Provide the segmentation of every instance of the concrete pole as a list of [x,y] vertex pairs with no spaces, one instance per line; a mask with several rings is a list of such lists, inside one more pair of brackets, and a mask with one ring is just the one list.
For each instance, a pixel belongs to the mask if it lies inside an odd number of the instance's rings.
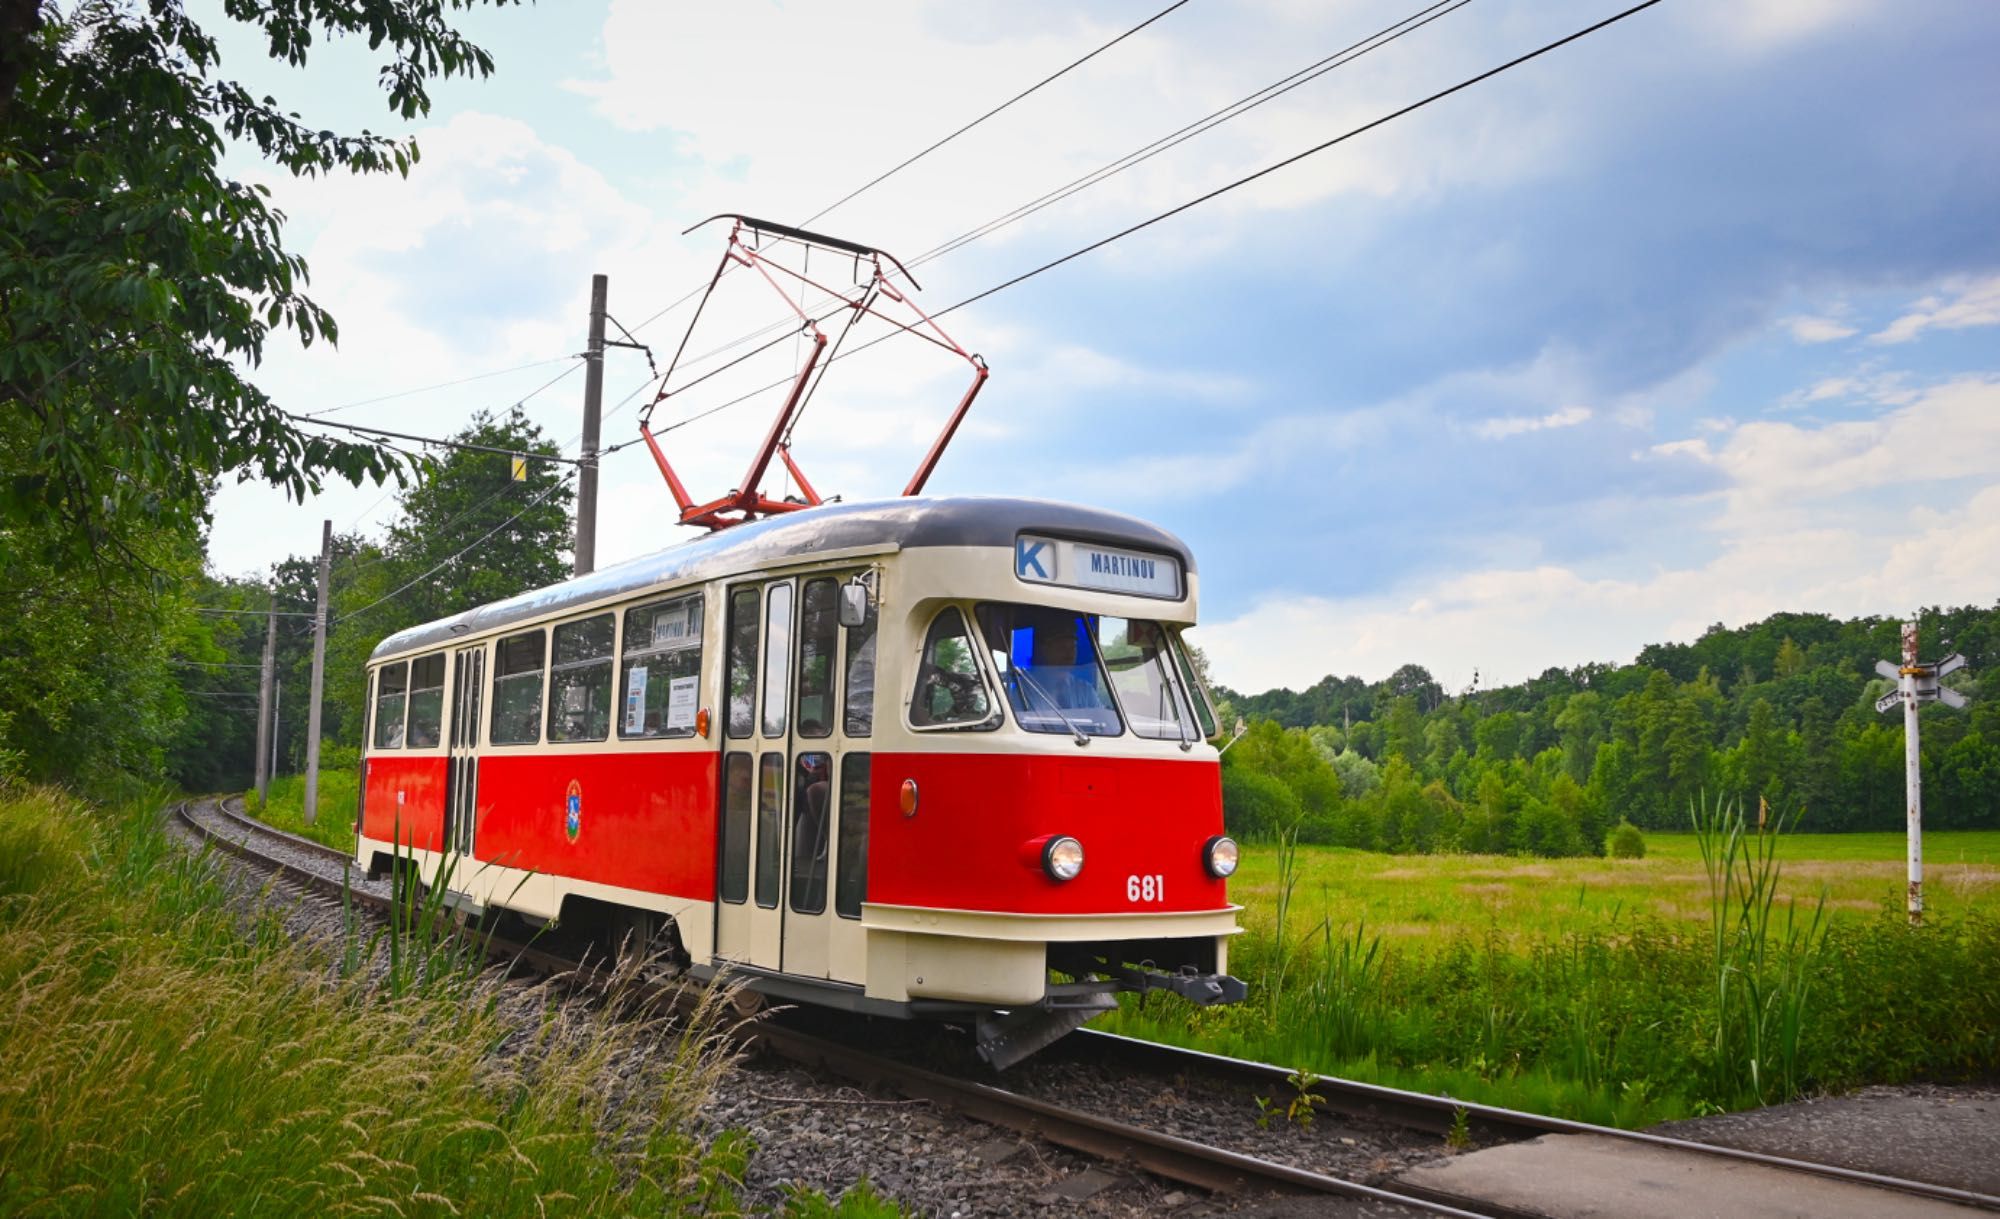
[[1921,819],[1921,779],[1918,680],[1918,623],[1911,621],[1902,625],[1902,662],[1900,680],[1905,720],[1906,783],[1907,799],[1907,910],[1909,923],[1913,926],[1923,925]]
[[322,547],[318,570],[317,606],[314,622],[314,647],[308,717],[304,798],[304,819],[307,826],[314,823],[317,811],[317,793],[323,694],[327,609],[330,578],[331,520],[323,521]]
[[578,488],[574,575],[588,575],[594,570],[598,483],[597,459],[599,449],[608,282],[604,274],[593,275],[587,353],[583,431]]
[[275,673],[275,649],[277,637],[277,615],[274,598],[267,620],[267,636],[261,662],[255,768],[255,784],[260,810],[268,800],[268,788],[271,775],[270,760],[272,734],[273,684]]
[[281,730],[282,678],[275,680],[275,688],[272,707],[272,733],[270,767],[271,773],[275,776],[280,748]]

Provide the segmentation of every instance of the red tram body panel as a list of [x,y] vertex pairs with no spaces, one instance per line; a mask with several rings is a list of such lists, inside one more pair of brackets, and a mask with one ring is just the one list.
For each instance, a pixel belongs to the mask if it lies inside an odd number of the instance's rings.
[[[1209,911],[1227,908],[1226,882],[1207,874],[1197,848],[1221,827],[1219,765],[1148,759],[923,753],[876,755],[872,799],[869,901],[897,905],[1036,914],[1086,914],[1130,911],[1125,880],[1136,875],[1160,878],[1160,895],[1144,908],[1165,911]],[[1062,883],[1047,876],[1026,845],[1060,833],[1076,837],[1086,846],[1086,865],[1075,879]],[[917,782],[923,818],[906,818],[899,813],[898,792],[905,778]],[[992,861],[993,866],[963,872],[941,864],[969,860]]]

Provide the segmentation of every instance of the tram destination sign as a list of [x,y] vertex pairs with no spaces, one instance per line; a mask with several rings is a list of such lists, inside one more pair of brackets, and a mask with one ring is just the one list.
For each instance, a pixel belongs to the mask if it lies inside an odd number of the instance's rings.
[[1017,538],[1014,551],[1015,574],[1023,581],[1178,600],[1183,596],[1182,569],[1176,557],[1071,540],[1022,535]]

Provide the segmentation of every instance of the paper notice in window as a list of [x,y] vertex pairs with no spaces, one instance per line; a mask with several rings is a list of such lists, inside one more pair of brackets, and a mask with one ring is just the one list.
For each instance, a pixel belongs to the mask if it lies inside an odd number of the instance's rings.
[[695,676],[670,678],[666,728],[671,729],[691,728],[695,725],[698,680]]
[[643,665],[636,665],[629,670],[626,696],[624,732],[628,734],[639,734],[644,731],[645,699],[649,669]]

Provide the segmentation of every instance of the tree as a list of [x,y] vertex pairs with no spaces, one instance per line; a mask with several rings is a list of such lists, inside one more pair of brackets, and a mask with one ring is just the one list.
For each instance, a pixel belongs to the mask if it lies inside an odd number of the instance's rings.
[[1476,725],[1474,733],[1477,746],[1477,756],[1488,762],[1505,762],[1520,756],[1521,732],[1520,716],[1510,711],[1501,711],[1487,717]]
[[1424,728],[1416,694],[1397,695],[1391,702],[1384,726],[1386,752],[1391,756],[1400,757],[1413,766],[1421,765],[1424,755]]
[[[289,328],[305,343],[337,337],[334,319],[304,294],[308,267],[280,244],[283,216],[270,205],[268,189],[225,177],[220,163],[233,140],[293,174],[406,172],[418,154],[414,142],[324,131],[218,75],[219,47],[174,0],[87,0],[65,10],[46,0],[0,0],[0,413],[23,421],[20,434],[0,452],[0,528],[46,519],[60,526],[39,534],[50,561],[136,563],[147,558],[140,536],[159,528],[191,534],[206,517],[212,482],[229,471],[263,478],[302,498],[328,474],[380,481],[401,469],[387,450],[307,432],[243,374],[260,361],[272,332]],[[408,120],[428,112],[430,79],[491,74],[491,56],[450,29],[436,0],[294,0],[268,5],[231,1],[224,10],[264,35],[272,56],[303,67],[314,35],[363,37],[386,56],[379,75],[391,110]]]
[[[400,498],[401,514],[391,526],[385,548],[364,547],[355,539],[336,539],[332,628],[328,648],[328,731],[339,742],[357,745],[366,661],[377,644],[389,634],[566,579],[572,570],[569,552],[574,537],[573,492],[567,470],[554,462],[529,460],[524,481],[513,480],[511,459],[505,455],[457,447],[430,465]],[[460,443],[552,458],[556,445],[517,407],[498,420],[483,411],[451,439]],[[313,587],[315,559],[296,558],[280,568],[281,587],[288,572],[305,575],[305,590]]]
[[1603,741],[1605,733],[1603,696],[1595,691],[1583,691],[1567,697],[1553,722],[1558,733],[1567,771],[1571,778],[1580,784],[1588,781],[1598,744]]

